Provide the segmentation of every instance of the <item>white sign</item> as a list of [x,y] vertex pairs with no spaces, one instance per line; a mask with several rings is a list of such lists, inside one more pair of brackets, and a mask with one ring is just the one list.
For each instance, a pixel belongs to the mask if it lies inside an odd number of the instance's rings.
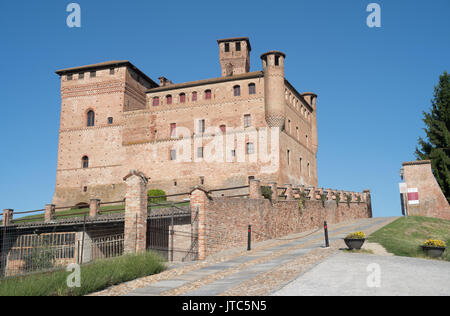
[[406,183],[399,183],[399,190],[401,194],[407,193],[407,187]]

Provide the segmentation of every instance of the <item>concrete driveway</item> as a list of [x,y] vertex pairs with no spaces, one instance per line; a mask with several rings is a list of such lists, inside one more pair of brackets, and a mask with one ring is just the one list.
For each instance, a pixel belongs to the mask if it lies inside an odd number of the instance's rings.
[[325,260],[273,294],[277,296],[302,296],[355,295],[366,296],[385,295],[392,296],[405,295],[409,296],[450,295],[450,262],[444,261],[392,256],[381,256],[366,254],[343,253],[341,252]]

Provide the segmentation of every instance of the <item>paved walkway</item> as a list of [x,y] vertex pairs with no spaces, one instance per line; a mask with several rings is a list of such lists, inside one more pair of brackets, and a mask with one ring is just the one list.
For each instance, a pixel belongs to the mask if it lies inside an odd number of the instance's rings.
[[387,296],[450,296],[450,262],[434,260],[392,256],[380,256],[363,254],[339,253],[330,257],[275,293],[276,296],[372,296],[380,295]]
[[[154,282],[148,286],[130,291],[126,295],[152,296],[157,295],[176,295],[199,296],[224,295],[262,295],[269,294],[276,288],[283,286],[294,279],[302,270],[297,260],[304,258],[309,258],[313,254],[316,261],[337,252],[344,236],[353,231],[360,230],[371,232],[393,221],[395,218],[377,218],[373,219],[364,219],[348,224],[329,225],[329,233],[332,249],[323,249],[323,230],[302,238],[292,240],[278,241],[273,245],[260,248],[221,262],[215,263],[176,275],[171,278]],[[290,266],[291,273],[290,278],[281,285],[279,278],[268,287],[263,287],[258,278],[264,277],[267,281],[267,275],[283,266],[289,267],[289,263],[294,263],[294,270]],[[307,262],[306,267],[312,262]],[[261,288],[265,289],[261,293]]]

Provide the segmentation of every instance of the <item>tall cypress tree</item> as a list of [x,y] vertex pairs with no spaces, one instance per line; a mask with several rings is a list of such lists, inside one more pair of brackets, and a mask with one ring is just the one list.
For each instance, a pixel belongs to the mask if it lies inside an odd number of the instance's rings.
[[426,125],[425,131],[427,140],[423,140],[420,136],[418,141],[420,149],[416,147],[416,157],[420,160],[431,159],[431,164],[434,175],[448,201],[450,202],[450,77],[446,71],[440,76],[439,83],[435,88],[431,110],[429,113],[423,112],[424,117],[423,120]]

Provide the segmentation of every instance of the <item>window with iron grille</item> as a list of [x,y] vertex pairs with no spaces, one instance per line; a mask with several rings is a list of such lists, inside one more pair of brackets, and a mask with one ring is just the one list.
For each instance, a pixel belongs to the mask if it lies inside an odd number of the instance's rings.
[[86,156],[85,155],[82,159],[82,168],[88,168],[89,166],[89,158]]

